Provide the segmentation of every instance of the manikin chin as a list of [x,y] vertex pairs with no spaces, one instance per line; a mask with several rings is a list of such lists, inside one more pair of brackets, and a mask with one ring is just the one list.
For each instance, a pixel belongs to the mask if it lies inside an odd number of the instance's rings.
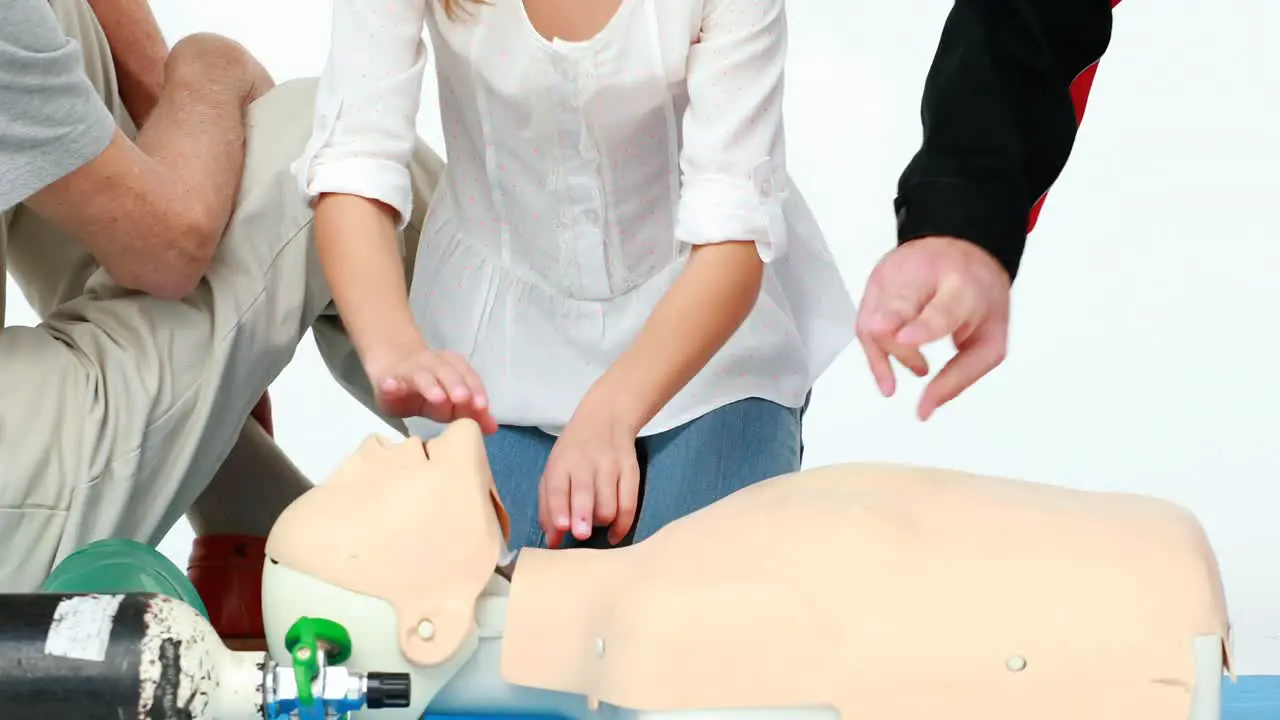
[[1149,497],[1076,491],[1032,483],[902,466],[851,464],[804,471],[756,484],[669,526],[641,544],[612,550],[523,550],[516,565],[506,568],[507,516],[497,497],[477,425],[461,420],[431,441],[370,439],[325,482],[299,499],[282,515],[269,540],[263,603],[271,654],[286,665],[285,633],[302,616],[334,621],[351,634],[350,667],[411,673],[412,707],[356,713],[375,720],[415,720],[429,708],[434,713],[496,713],[654,720],[931,720],[954,717],[993,720],[1217,720],[1229,628],[1217,563],[1197,520],[1181,508]]

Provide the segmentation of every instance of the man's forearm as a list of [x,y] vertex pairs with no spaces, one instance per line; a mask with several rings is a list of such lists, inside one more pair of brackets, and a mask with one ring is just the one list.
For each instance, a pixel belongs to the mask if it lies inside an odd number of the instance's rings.
[[64,232],[79,239],[104,269],[121,285],[167,299],[180,299],[197,287],[214,256],[238,191],[244,159],[246,107],[272,84],[268,75],[244,48],[231,40],[210,35],[194,35],[177,44],[167,60],[165,90],[151,118],[133,143],[118,128],[104,150],[93,159],[27,198],[26,205]]
[[164,81],[164,70],[168,47],[147,0],[87,0],[108,40],[119,84],[121,99],[136,125],[143,126],[158,102]]
[[704,367],[738,329],[758,301],[764,269],[754,243],[731,242],[695,247],[684,270],[653,311],[633,344],[591,389],[583,403],[607,405],[638,432]]
[[166,85],[148,123],[140,130],[136,143],[139,149],[167,172],[178,186],[173,189],[186,199],[189,214],[198,219],[192,232],[169,239],[170,251],[190,258],[189,272],[180,272],[182,284],[198,281],[212,257],[231,214],[238,193],[244,160],[246,106],[270,86],[270,79],[246,51],[225,38],[199,35],[186,38],[175,47],[166,64]]
[[985,248],[1015,277],[1024,247],[1030,213],[1064,168],[1076,136],[1078,118],[1071,85],[1103,55],[1110,41],[1112,7],[1119,0],[957,0],[948,18],[926,84],[922,101],[923,145],[900,177],[896,202],[900,243],[927,236],[956,236]]

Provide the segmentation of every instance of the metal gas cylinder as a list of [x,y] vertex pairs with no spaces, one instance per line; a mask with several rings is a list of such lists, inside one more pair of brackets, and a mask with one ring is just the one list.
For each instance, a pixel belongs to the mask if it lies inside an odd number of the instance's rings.
[[346,632],[330,622],[317,634],[313,621],[303,618],[290,635],[291,653],[306,660],[295,667],[278,667],[265,653],[229,651],[205,618],[188,604],[170,597],[151,594],[42,594],[0,595],[0,717],[10,720],[274,720],[278,718],[334,719],[354,710],[409,706],[409,677],[405,674],[360,673],[333,665],[351,651],[341,646]]

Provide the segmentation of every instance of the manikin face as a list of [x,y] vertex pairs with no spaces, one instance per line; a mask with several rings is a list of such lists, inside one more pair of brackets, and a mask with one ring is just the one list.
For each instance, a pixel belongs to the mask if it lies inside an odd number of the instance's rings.
[[[409,659],[425,666],[441,662],[452,654],[472,628],[475,603],[494,571],[506,541],[507,519],[496,496],[479,427],[472,421],[457,421],[440,436],[425,443],[413,438],[398,443],[371,437],[324,482],[298,499],[281,515],[268,540],[267,557],[291,569],[340,588],[387,601],[396,611],[403,650]],[[423,633],[424,622],[431,632]]]

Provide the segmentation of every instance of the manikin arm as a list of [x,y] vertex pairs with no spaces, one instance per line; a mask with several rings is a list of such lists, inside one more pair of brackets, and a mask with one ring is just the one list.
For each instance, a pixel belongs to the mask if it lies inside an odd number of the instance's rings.
[[1120,0],[957,0],[946,22],[922,97],[923,144],[900,177],[895,205],[900,243],[929,236],[959,237],[974,243],[991,253],[1014,278],[1040,201],[1063,169],[1070,155],[1096,64],[1111,42],[1112,9]]

